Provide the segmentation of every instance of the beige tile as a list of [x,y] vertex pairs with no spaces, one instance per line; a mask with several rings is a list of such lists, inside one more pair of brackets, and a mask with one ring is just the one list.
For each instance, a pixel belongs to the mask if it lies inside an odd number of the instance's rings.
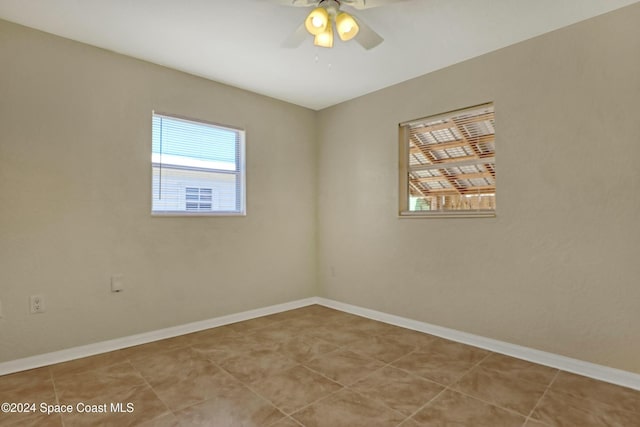
[[343,387],[339,384],[330,380],[323,376],[312,371],[305,367],[299,365],[280,373],[269,377],[253,385],[253,389],[272,403],[284,413],[289,414],[319,399],[337,391]]
[[30,401],[30,399],[47,399],[54,395],[53,383],[50,371],[48,367],[44,367],[20,372],[7,375],[0,376],[0,400],[3,402],[18,402],[14,399],[21,399],[24,401]]
[[372,373],[385,365],[381,362],[358,354],[347,350],[338,350],[307,362],[305,365],[313,370],[322,374],[333,380],[338,382],[343,385],[348,385]]
[[176,417],[182,426],[200,426],[257,427],[270,426],[285,416],[271,404],[244,386],[228,390],[223,390],[213,398],[176,412]]
[[267,326],[258,330],[247,333],[244,335],[252,341],[259,343],[263,342],[267,345],[272,344],[277,345],[287,341],[296,336],[301,334],[300,330],[288,322],[277,322],[277,323]]
[[[640,426],[640,392],[582,377],[513,358],[504,356],[320,306],[310,306],[288,312],[55,365],[49,367],[0,377],[0,401],[22,400],[55,403],[58,397],[65,403],[109,404],[113,402],[134,403],[135,412],[129,413],[47,415],[41,414],[0,414],[0,425],[18,426],[123,426],[170,427],[192,425],[268,426],[291,427],[304,425],[358,426],[399,425],[405,427],[450,425],[547,427],[554,426]],[[556,374],[556,378],[528,420],[524,416]],[[440,384],[448,384],[453,388],[443,391]],[[174,416],[165,402],[176,411]],[[391,360],[393,367],[383,366]]]
[[116,364],[127,362],[127,355],[124,351],[119,350],[110,352],[73,360],[67,362],[56,364],[49,366],[54,377],[66,375],[75,374]]
[[346,313],[344,313],[333,316],[322,323],[332,329],[342,329],[367,334],[373,334],[376,332],[382,332],[385,324],[369,319],[355,315]]
[[[83,398],[79,401],[87,407],[103,407],[106,412],[91,413],[77,411],[78,403],[74,404],[76,411],[62,416],[65,427],[104,426],[136,426],[142,423],[155,419],[164,414],[168,414],[168,409],[147,384],[134,386],[114,392],[113,389],[106,390],[98,396],[93,398]],[[111,403],[116,404],[121,403],[123,410],[119,412],[112,409]],[[127,412],[127,404],[132,404],[132,412]]]
[[609,405],[592,400],[584,399],[561,393],[549,390],[537,406],[530,418],[541,421],[550,425],[561,427],[572,427],[576,426],[585,427],[608,426],[618,426],[623,427],[640,426],[640,419],[637,413],[617,409]]
[[300,334],[305,334],[309,331],[317,328],[323,326],[324,322],[318,317],[309,315],[309,316],[298,317],[285,320],[279,322],[278,326],[291,330],[297,331]]
[[372,427],[397,426],[405,417],[349,389],[342,390],[303,409],[291,416],[306,427]]
[[138,427],[181,427],[176,417],[171,413],[160,416],[160,417],[141,423]]
[[[102,413],[83,413],[76,410],[70,414],[63,414],[63,421],[66,426],[103,425],[120,425],[124,426],[135,425],[158,417],[169,412],[167,406],[161,401],[138,371],[128,362],[80,373],[60,376],[54,379],[59,403],[76,405],[80,403],[90,405],[106,405],[109,411]],[[133,413],[123,413],[111,412],[111,403],[122,403],[125,408],[127,404],[133,404]]]
[[276,422],[276,423],[271,425],[270,427],[301,427],[301,424],[289,417],[286,417],[281,420]]
[[511,373],[507,374],[478,366],[452,386],[453,389],[477,398],[503,408],[515,411],[527,417],[531,411],[542,396],[546,389],[546,385],[538,383],[521,380],[519,375]]
[[234,333],[232,334],[213,334],[209,336],[204,335],[195,340],[190,347],[218,364],[229,358],[249,351],[253,345],[245,336]]
[[216,366],[212,362],[190,348],[185,348],[158,354],[131,363],[142,375],[161,399],[174,411],[197,403],[212,397],[217,389],[239,386],[238,381]]
[[0,376],[0,403],[22,403],[35,404],[35,407],[29,406],[28,411],[24,412],[0,413],[0,425],[23,425],[27,426],[52,425],[60,425],[61,421],[60,417],[56,415],[48,416],[40,412],[40,403],[56,404],[56,397],[53,383],[49,369],[46,367]]
[[159,353],[186,347],[190,345],[195,334],[189,334],[187,335],[179,336],[167,339],[156,341],[141,345],[130,347],[120,350],[127,359],[134,360],[142,358]]
[[419,423],[412,418],[407,418],[406,420],[401,423],[398,427],[420,427],[423,425]]
[[362,337],[362,333],[344,328],[339,328],[326,326],[322,326],[307,330],[307,334],[323,340],[338,346],[343,346],[352,342]]
[[[8,427],[62,427],[63,425],[61,416],[58,414],[52,414],[48,415],[45,413],[38,412],[31,413],[2,413],[0,416],[0,425]],[[35,405],[39,407],[39,402]]]
[[240,381],[246,384],[251,384],[295,366],[297,363],[276,352],[265,350],[258,350],[233,356],[220,363],[220,366]]
[[366,397],[380,402],[388,407],[408,416],[412,414],[444,389],[442,386],[393,367],[387,366],[377,371],[373,374],[358,382],[349,387]]
[[337,350],[337,346],[315,337],[304,335],[299,335],[288,340],[280,344],[277,348],[278,352],[299,363],[304,363],[324,354]]
[[392,365],[445,385],[449,385],[461,377],[465,374],[490,353],[484,350],[462,344],[440,339],[436,339],[428,345],[393,362]]
[[640,391],[627,388],[570,373],[561,371],[558,376],[551,386],[552,390],[581,398],[602,402],[611,405],[616,408],[640,414]]
[[532,419],[528,419],[524,425],[522,426],[525,427],[550,427],[553,425],[549,424],[546,424],[536,420]]
[[360,320],[356,320],[349,322],[348,326],[350,330],[356,331],[366,335],[382,335],[391,336],[395,332],[397,328],[396,326],[370,319],[362,318],[357,318]]
[[558,371],[557,369],[548,367],[523,360],[504,355],[494,353],[480,363],[482,367],[510,375],[517,375],[519,379],[548,386],[556,375]]
[[453,391],[446,390],[416,414],[412,417],[423,426],[462,426],[485,427],[521,427],[525,421],[525,417],[520,416],[507,411]]
[[384,362],[389,363],[406,355],[416,349],[416,347],[398,341],[391,337],[381,336],[365,336],[345,346],[345,348],[350,350]]
[[107,394],[111,395],[125,392],[137,386],[146,386],[146,382],[140,374],[129,362],[108,366],[103,368],[87,371],[77,374],[60,376],[55,378],[55,385],[60,403],[69,403],[74,404],[78,402],[83,402],[103,396]]
[[377,335],[390,337],[403,344],[418,347],[424,347],[429,345],[436,341],[441,340],[441,338],[428,334],[391,325],[388,325],[384,330],[379,332]]

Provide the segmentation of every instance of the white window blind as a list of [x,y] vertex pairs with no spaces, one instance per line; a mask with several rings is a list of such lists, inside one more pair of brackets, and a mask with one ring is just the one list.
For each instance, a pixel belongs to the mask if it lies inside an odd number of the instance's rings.
[[154,113],[152,120],[152,214],[194,215],[244,215],[245,209],[244,131],[237,129],[160,114]]

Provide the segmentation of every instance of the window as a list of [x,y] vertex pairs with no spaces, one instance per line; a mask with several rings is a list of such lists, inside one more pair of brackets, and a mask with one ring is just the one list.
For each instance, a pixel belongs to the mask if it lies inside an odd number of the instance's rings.
[[222,126],[154,113],[152,120],[152,214],[195,215],[243,215],[245,211],[244,131]]
[[493,103],[482,105],[400,124],[400,216],[495,216],[496,199],[495,146],[495,119]]
[[186,187],[186,198],[185,202],[187,211],[212,211],[213,189],[211,188]]

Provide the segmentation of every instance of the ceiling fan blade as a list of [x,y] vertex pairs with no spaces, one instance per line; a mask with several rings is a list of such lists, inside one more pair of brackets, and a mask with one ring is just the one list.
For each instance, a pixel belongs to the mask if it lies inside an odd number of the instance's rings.
[[283,41],[282,47],[287,48],[296,48],[300,46],[307,36],[308,35],[305,26],[303,22],[294,32]]
[[383,6],[404,1],[407,0],[341,0],[341,4],[347,5],[359,10],[366,9]]
[[272,3],[276,3],[285,6],[306,7],[313,6],[318,4],[318,0],[267,0]]
[[368,50],[373,48],[377,46],[385,40],[369,26],[360,19],[356,18],[359,27],[359,31],[354,40],[366,49]]

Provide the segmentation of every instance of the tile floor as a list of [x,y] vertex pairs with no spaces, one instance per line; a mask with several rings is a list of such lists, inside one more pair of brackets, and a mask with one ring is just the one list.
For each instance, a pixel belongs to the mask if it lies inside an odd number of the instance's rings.
[[[0,413],[0,426],[264,426],[283,427],[306,426],[352,427],[365,426],[491,426],[537,427],[548,426],[640,426],[640,392],[601,382],[413,331],[314,305],[303,308],[109,353],[0,377],[0,402],[36,403],[36,413]],[[42,403],[52,405],[71,405],[73,412],[48,415],[40,412]],[[78,407],[101,411],[106,403],[106,413],[79,412]],[[111,403],[122,403],[123,412],[111,412]],[[127,412],[127,404],[132,404],[133,412]]]

